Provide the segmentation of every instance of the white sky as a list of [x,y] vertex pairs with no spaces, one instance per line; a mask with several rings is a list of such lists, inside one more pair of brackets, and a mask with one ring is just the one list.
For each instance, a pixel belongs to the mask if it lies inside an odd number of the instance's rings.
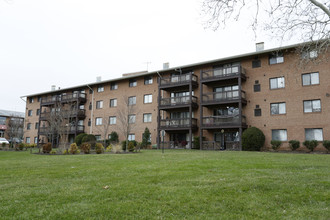
[[1,78],[0,109],[25,111],[25,103],[21,100],[20,96],[49,91],[52,85],[63,88],[87,83],[95,82],[97,76],[101,76],[103,80],[120,77],[122,73],[142,71],[147,69],[146,62],[150,62],[149,71],[160,70],[164,62],[169,62],[172,67],[255,51],[255,42],[265,41],[265,49],[281,46],[264,35],[259,35],[256,40],[251,30],[243,23],[229,24],[226,29],[217,31],[205,30],[202,24],[201,9],[201,0],[130,0],[122,1],[100,0],[0,0],[0,74]]

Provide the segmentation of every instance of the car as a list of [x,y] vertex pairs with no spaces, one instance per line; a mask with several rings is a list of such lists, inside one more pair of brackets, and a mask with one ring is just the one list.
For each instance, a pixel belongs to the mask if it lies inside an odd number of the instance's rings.
[[24,141],[21,139],[17,138],[13,138],[8,140],[10,144],[13,143],[18,143],[16,144],[21,143]]
[[0,144],[6,143],[4,144],[9,144],[9,142],[4,138],[0,138]]

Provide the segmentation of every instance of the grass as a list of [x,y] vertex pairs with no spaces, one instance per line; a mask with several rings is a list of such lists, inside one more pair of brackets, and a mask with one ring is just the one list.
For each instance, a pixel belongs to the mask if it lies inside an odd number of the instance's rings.
[[[247,152],[175,151],[155,151],[150,150],[135,154],[69,155],[37,155],[26,152],[8,152],[0,151],[0,219],[330,219],[330,155]],[[103,188],[109,186],[108,190]]]

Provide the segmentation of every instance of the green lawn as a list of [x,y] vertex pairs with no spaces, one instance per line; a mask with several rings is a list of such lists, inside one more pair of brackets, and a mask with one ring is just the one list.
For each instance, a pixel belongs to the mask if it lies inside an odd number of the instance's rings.
[[330,219],[330,155],[247,152],[182,151],[184,150],[168,151],[148,150],[137,154],[67,155],[37,155],[26,152],[8,152],[0,151],[0,219]]

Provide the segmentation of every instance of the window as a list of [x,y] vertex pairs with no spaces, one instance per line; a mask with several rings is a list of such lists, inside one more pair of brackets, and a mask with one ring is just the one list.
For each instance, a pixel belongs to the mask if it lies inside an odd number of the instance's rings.
[[38,140],[38,138],[36,137],[34,137],[34,143],[37,144]]
[[152,122],[152,114],[150,113],[145,113],[147,114],[143,114],[143,122],[146,123]]
[[118,84],[116,83],[111,83],[110,90],[117,90],[118,88]]
[[310,59],[317,58],[318,56],[318,52],[315,50],[311,50],[313,51],[306,51],[302,53],[302,58],[305,59]]
[[101,135],[95,135],[96,141],[100,141],[101,139]]
[[36,114],[38,117],[40,114],[40,109],[37,109]]
[[91,126],[91,120],[89,118],[88,122],[88,126]]
[[116,107],[117,105],[117,99],[110,99],[110,107]]
[[135,134],[129,134],[128,139],[130,141],[134,141],[135,139]]
[[275,78],[271,78],[270,81],[270,89],[274,89],[285,88],[285,81],[284,77],[279,77]]
[[269,57],[269,64],[274,64],[283,63],[284,61],[283,53],[278,53],[274,54],[271,54]]
[[285,141],[287,141],[287,130],[285,129],[274,129],[276,130],[272,130],[272,140]]
[[97,87],[97,92],[103,92],[104,90],[104,86],[102,85]]
[[6,125],[6,117],[0,117],[0,125]]
[[146,76],[144,79],[144,83],[145,85],[149,85],[153,83],[153,79],[152,76]]
[[317,72],[312,73],[302,74],[302,82],[303,86],[312,85],[320,84],[319,83],[319,73]]
[[253,60],[252,63],[252,68],[256,68],[261,67],[261,62],[258,58],[258,60]]
[[144,103],[152,103],[152,95],[150,94],[146,95],[144,95]]
[[321,101],[319,100],[308,100],[304,101],[304,111],[305,113],[316,112],[321,112]]
[[95,121],[96,125],[102,125],[102,118],[98,117],[98,119],[97,117]]
[[261,87],[260,84],[255,84],[254,87],[254,92],[260,92],[261,91]]
[[26,143],[29,144],[30,144],[30,137],[26,137]]
[[136,87],[137,85],[137,80],[135,79],[130,79],[129,82],[129,87]]
[[35,129],[38,129],[39,127],[39,123],[37,121],[35,124]]
[[310,129],[305,129],[305,139],[308,140],[312,140],[323,141],[323,129],[321,128],[308,128]]
[[271,103],[270,106],[270,111],[271,115],[286,114],[286,103]]
[[116,116],[110,116],[109,119],[109,124],[111,125],[115,125],[116,123]]
[[136,103],[136,96],[131,96],[133,97],[129,97],[128,100],[128,104],[131,105],[135,105]]
[[33,112],[32,110],[28,110],[28,116],[32,116]]
[[31,130],[31,123],[27,123],[27,130]]
[[29,98],[29,103],[33,103],[34,102],[34,98],[32,97]]
[[96,109],[102,109],[103,107],[103,101],[97,101],[96,104]]
[[131,124],[135,123],[136,119],[136,115],[129,115],[129,123]]
[[256,116],[257,117],[262,115],[261,110],[260,108],[256,108],[255,110],[254,108],[254,116]]

